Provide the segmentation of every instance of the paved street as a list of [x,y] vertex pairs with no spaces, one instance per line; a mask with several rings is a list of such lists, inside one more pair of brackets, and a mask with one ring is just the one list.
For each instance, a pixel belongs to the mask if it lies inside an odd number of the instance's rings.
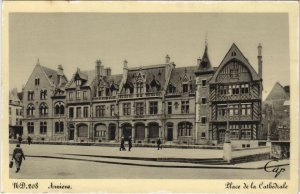
[[[265,165],[266,161],[255,162],[232,165],[215,165],[169,162],[163,162],[151,161],[129,158],[132,157],[142,157],[146,158],[159,157],[183,157],[196,158],[198,154],[200,158],[217,158],[222,156],[222,150],[183,149],[175,149],[171,148],[158,151],[152,148],[133,148],[132,152],[121,152],[115,147],[79,146],[43,145],[33,144],[35,145],[22,145],[24,152],[27,157],[22,166],[21,170],[17,175],[14,168],[10,170],[10,178],[66,178],[70,179],[77,178],[134,178],[185,179],[195,179],[199,178],[212,179],[222,179],[226,178],[233,179],[270,179],[274,177],[275,173],[266,173],[263,169],[256,169]],[[278,176],[277,179],[284,179],[289,178],[289,166],[283,166],[286,170]],[[15,146],[16,145],[10,145],[10,154]],[[288,163],[288,161],[284,161],[280,163]]]

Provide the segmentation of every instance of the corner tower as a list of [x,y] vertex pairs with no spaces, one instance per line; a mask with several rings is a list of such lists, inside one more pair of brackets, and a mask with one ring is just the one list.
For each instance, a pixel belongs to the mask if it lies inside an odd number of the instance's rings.
[[204,52],[202,58],[199,57],[197,60],[197,65],[198,67],[196,72],[195,70],[196,80],[196,117],[195,140],[195,144],[207,144],[209,139],[209,122],[210,118],[209,99],[209,91],[208,82],[212,76],[214,72],[214,70],[211,64],[208,53],[208,46],[206,42]]

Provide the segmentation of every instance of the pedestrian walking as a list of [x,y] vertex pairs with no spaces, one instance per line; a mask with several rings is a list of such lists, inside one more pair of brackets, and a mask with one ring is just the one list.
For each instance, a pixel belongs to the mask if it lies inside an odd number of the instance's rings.
[[32,139],[29,135],[27,138],[28,144],[29,145],[32,143]]
[[127,151],[131,151],[132,145],[132,140],[130,135],[128,142],[129,150]]
[[125,147],[125,142],[124,137],[121,138],[120,151],[125,151],[126,150]]
[[161,146],[161,142],[160,138],[158,138],[157,143],[157,148],[158,150],[163,148]]
[[16,173],[18,173],[20,169],[22,162],[23,158],[25,161],[25,156],[21,147],[20,148],[20,144],[17,144],[16,147],[13,152],[12,160],[15,160],[16,169]]
[[22,136],[19,136],[18,139],[19,144],[21,144],[23,139],[22,140]]

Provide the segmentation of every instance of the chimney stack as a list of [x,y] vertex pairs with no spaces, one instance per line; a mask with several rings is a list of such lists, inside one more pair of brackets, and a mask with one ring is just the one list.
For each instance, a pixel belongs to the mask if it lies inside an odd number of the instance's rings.
[[165,63],[168,64],[170,63],[170,58],[168,54],[167,54],[165,58]]
[[97,60],[96,63],[96,76],[99,77],[103,74],[103,68],[101,60]]
[[258,48],[258,54],[257,59],[258,57],[258,74],[261,79],[263,75],[262,74],[262,63],[263,65],[262,56],[262,47],[261,43],[259,43]]
[[57,70],[57,77],[58,81],[57,79],[57,84],[60,85],[62,80],[62,76],[64,75],[63,70],[64,70],[61,64],[59,64]]

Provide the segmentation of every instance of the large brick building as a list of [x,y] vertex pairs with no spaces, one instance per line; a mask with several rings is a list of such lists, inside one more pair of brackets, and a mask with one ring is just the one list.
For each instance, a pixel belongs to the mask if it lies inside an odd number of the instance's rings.
[[[129,67],[128,62],[124,60],[122,74],[113,75],[110,68],[105,68],[100,60],[96,61],[94,69],[87,71],[83,71],[78,68],[68,84],[61,67],[56,71],[37,65],[24,88],[24,97],[28,96],[23,103],[26,110],[24,129],[37,137],[43,137],[50,140],[60,138],[73,141],[86,142],[120,141],[122,135],[126,140],[130,137],[137,143],[153,143],[160,137],[165,143],[202,144],[223,144],[225,130],[228,124],[231,131],[231,137],[235,140],[255,140],[260,129],[261,116],[262,68],[261,46],[257,47],[259,51],[258,58],[259,74],[254,70],[237,46],[233,44],[219,66],[213,67],[209,58],[208,46],[206,44],[203,55],[193,66],[177,67],[166,55],[164,63],[147,66],[135,67]],[[32,92],[38,94],[44,90],[48,91],[49,98],[37,100]],[[48,108],[47,115],[35,113],[35,109],[39,109],[42,114],[44,106]],[[39,85],[34,84],[38,76],[40,80]],[[46,121],[48,131],[42,130]]]

